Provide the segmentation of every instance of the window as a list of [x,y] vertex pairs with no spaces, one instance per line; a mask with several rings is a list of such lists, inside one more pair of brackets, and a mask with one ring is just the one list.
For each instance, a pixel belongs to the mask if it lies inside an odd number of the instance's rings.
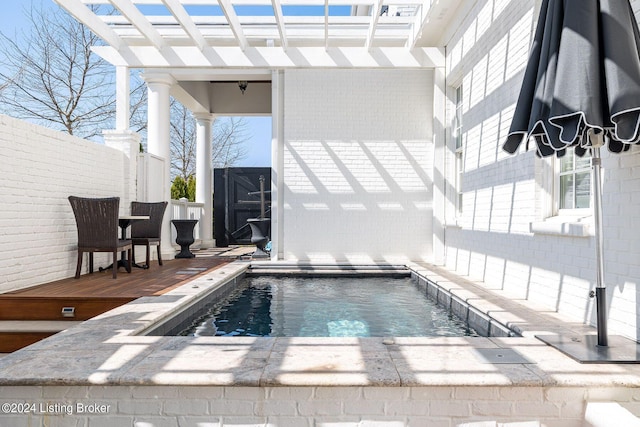
[[566,155],[557,160],[557,176],[556,191],[554,192],[557,196],[557,204],[558,214],[565,210],[571,210],[586,209],[590,208],[591,200],[591,173],[590,156],[581,157],[575,156],[573,149],[568,149]]
[[462,215],[463,205],[462,179],[464,170],[463,143],[462,114],[463,114],[463,91],[462,84],[455,89],[455,115],[453,129],[453,135],[455,142],[455,172],[456,212],[457,216]]
[[543,218],[530,223],[530,231],[534,233],[560,236],[583,237],[590,237],[593,229],[589,226],[591,215],[591,173],[590,156],[580,157],[574,155],[573,149],[568,149],[566,154],[561,158],[545,159],[543,165],[548,165],[547,173],[541,175],[548,178],[542,180],[542,188],[541,211]]

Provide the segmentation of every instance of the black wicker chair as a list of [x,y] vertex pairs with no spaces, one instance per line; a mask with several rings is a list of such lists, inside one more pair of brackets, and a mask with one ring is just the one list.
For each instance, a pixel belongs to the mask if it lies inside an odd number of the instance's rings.
[[75,278],[80,277],[84,252],[89,252],[89,273],[93,273],[93,252],[111,252],[113,256],[113,278],[117,278],[118,262],[118,253],[122,251],[128,251],[127,271],[131,274],[132,244],[131,240],[118,239],[119,198],[85,198],[70,196],[69,200],[75,216],[78,235],[78,257]]
[[131,238],[133,246],[133,258],[135,261],[135,245],[146,245],[146,263],[147,269],[150,265],[150,248],[153,244],[157,246],[157,255],[159,265],[163,265],[161,254],[161,235],[163,218],[168,202],[134,202],[131,203],[131,215],[147,215],[151,218],[147,221],[139,221],[131,224]]

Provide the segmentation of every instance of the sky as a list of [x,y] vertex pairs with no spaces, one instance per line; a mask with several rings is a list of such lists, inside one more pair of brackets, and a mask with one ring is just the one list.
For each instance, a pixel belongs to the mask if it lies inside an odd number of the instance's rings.
[[[233,166],[252,167],[264,167],[271,166],[271,117],[246,117],[245,120],[249,123],[250,137],[246,144],[247,156]],[[19,34],[21,30],[29,29],[24,26],[31,25],[29,21],[25,16],[31,4],[42,4],[46,7],[59,8],[52,0],[1,0],[3,8],[0,17],[0,31],[11,38],[15,34]]]

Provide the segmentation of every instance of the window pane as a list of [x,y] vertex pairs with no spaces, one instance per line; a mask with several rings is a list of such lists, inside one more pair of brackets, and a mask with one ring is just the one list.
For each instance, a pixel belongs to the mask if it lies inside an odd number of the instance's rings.
[[582,158],[577,156],[573,156],[575,157],[576,166],[575,167],[576,171],[583,170],[590,170],[591,164],[591,160],[590,156],[583,156]]
[[574,175],[565,175],[560,177],[560,183],[559,206],[560,209],[574,209]]
[[576,181],[576,194],[575,207],[579,209],[582,208],[590,208],[590,172],[582,172],[575,175]]
[[456,145],[456,149],[462,148],[462,103],[463,101],[462,86],[456,88],[455,113],[454,134]]
[[573,170],[573,162],[574,156],[573,151],[569,151],[561,158],[560,159],[560,172],[569,172]]

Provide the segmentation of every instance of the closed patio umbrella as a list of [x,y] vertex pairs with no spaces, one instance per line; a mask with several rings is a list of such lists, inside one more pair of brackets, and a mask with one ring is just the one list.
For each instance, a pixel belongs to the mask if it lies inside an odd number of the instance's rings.
[[[523,143],[527,148],[532,141],[539,156],[564,156],[568,147],[573,147],[577,156],[590,155],[592,160],[593,210],[596,247],[596,286],[597,348],[579,348],[580,339],[565,340],[561,337],[537,337],[573,356],[580,352],[582,361],[609,361],[613,359],[623,359],[629,363],[639,358],[635,341],[630,347],[632,356],[620,356],[610,346],[607,335],[606,292],[604,281],[600,156],[600,150],[603,146],[616,153],[628,150],[631,144],[640,143],[640,34],[629,0],[544,0],[541,6],[539,20],[509,134],[502,149],[515,154]],[[593,340],[585,336],[583,344],[589,347]]]

